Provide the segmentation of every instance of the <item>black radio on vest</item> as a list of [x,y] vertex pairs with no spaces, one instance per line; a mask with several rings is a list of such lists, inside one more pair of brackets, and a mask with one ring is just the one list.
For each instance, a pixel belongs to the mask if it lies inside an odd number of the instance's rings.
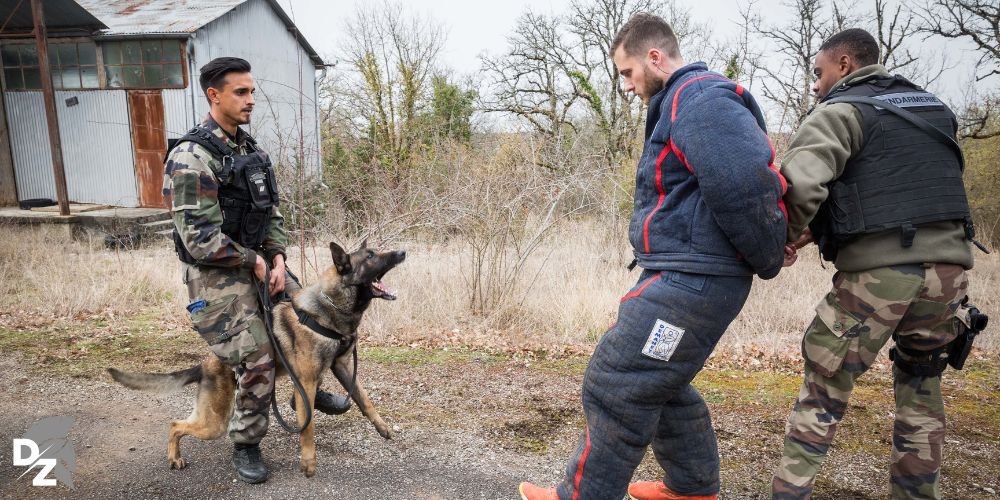
[[829,195],[810,227],[825,259],[835,261],[838,248],[857,236],[896,229],[900,231],[901,247],[911,247],[919,225],[938,221],[959,220],[965,222],[967,239],[974,240],[974,228],[962,178],[964,164],[961,150],[955,139],[957,122],[952,111],[935,96],[898,75],[894,77],[877,77],[835,88],[820,103],[850,102],[862,115],[863,143],[859,152],[848,160],[842,175],[829,185]]
[[[203,127],[195,127],[179,139],[178,143],[188,141],[197,143],[209,151],[222,165],[219,175],[218,199],[223,216],[222,232],[240,245],[250,248],[257,248],[262,244],[273,210],[279,203],[275,172],[269,158],[257,149],[255,141],[247,136],[248,154],[239,154],[217,136]],[[174,233],[175,248],[181,260],[187,263],[197,263],[186,249],[175,228]]]

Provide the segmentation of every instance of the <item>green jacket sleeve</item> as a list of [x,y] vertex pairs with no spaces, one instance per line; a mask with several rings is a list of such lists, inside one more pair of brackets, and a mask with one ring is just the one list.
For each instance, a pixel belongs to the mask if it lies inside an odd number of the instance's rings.
[[170,207],[175,227],[185,248],[200,265],[223,267],[237,267],[254,268],[257,254],[253,250],[243,247],[224,234],[221,229],[223,217],[218,198],[218,181],[211,164],[215,161],[201,146],[188,142],[174,149],[170,154],[165,165],[163,194]]
[[262,245],[267,263],[273,266],[273,258],[279,254],[284,255],[287,261],[286,249],[288,242],[288,237],[287,232],[284,226],[284,219],[278,207],[274,207],[272,215],[268,225]]
[[793,137],[779,169],[789,184],[784,199],[788,214],[788,241],[793,242],[797,240],[816,214],[828,195],[827,184],[841,175],[849,158],[860,150],[863,138],[861,113],[848,103],[819,104],[806,118]]

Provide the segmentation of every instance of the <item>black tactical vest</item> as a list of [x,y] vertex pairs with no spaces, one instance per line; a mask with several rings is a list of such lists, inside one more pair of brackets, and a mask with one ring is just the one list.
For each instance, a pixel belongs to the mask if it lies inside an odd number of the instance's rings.
[[[275,172],[268,157],[259,150],[252,138],[247,137],[248,154],[239,154],[212,132],[198,125],[180,138],[177,143],[188,141],[197,143],[209,151],[223,165],[217,176],[219,181],[218,198],[223,217],[222,232],[236,242],[248,248],[257,248],[262,244],[273,210],[279,203]],[[184,246],[175,227],[174,233],[175,247],[181,260],[187,263],[197,263]]]
[[836,249],[857,236],[895,229],[901,230],[901,247],[911,246],[919,224],[960,219],[968,224],[967,232],[971,230],[971,218],[962,176],[963,164],[960,147],[955,143],[956,121],[953,112],[936,97],[901,77],[873,77],[834,89],[820,102],[844,101],[861,96],[892,104],[916,117],[915,123],[891,110],[868,103],[850,102],[861,114],[863,123],[863,143],[860,151],[849,159],[841,176],[829,185],[829,195],[810,227],[827,260],[835,260]]

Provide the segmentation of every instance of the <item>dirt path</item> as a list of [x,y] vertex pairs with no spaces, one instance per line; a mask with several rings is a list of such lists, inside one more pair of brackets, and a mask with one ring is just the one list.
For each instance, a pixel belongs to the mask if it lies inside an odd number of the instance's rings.
[[[486,433],[470,429],[426,425],[427,420],[462,418],[447,410],[447,398],[439,400],[440,408],[428,407],[432,415],[401,415],[406,422],[392,441],[384,441],[356,409],[339,417],[317,416],[318,470],[314,478],[305,478],[298,470],[298,441],[274,423],[261,447],[272,477],[262,485],[246,485],[235,480],[229,461],[231,447],[226,439],[207,442],[185,437],[181,449],[189,464],[184,470],[169,470],[165,458],[166,422],[187,416],[194,388],[167,397],[133,392],[105,380],[39,377],[23,370],[16,361],[0,363],[0,397],[15,404],[0,405],[0,443],[8,443],[0,450],[0,496],[7,498],[52,497],[97,498],[122,497],[207,497],[298,498],[319,496],[350,499],[384,498],[391,499],[511,498],[518,482],[529,478],[541,481],[556,477],[552,472],[558,464],[488,445]],[[25,469],[11,467],[9,444],[41,417],[67,414],[76,420],[68,438],[76,450],[78,468],[73,475],[75,489],[31,487],[32,472],[15,481]],[[369,376],[370,391],[380,400],[384,400],[383,384]],[[413,390],[436,398],[437,390],[424,390],[416,382]],[[390,423],[398,421],[391,409],[383,413]],[[394,406],[409,413],[405,397]]]
[[[265,498],[424,499],[516,499],[516,484],[523,479],[549,485],[557,481],[582,425],[578,397],[584,359],[532,363],[507,357],[393,349],[370,350],[363,355],[361,375],[386,421],[398,428],[397,438],[384,442],[356,409],[339,417],[317,416],[318,467],[316,476],[307,479],[298,471],[297,440],[273,423],[262,449],[272,477],[265,484],[252,486],[235,481],[229,462],[231,448],[226,438],[208,443],[185,437],[181,450],[189,465],[185,470],[169,470],[165,457],[166,424],[170,419],[183,418],[191,408],[192,388],[166,397],[130,391],[110,382],[106,376],[72,377],[37,369],[18,354],[0,361],[0,444],[0,497],[144,498],[159,497]],[[723,498],[763,498],[780,450],[783,422],[798,380],[797,375],[719,369],[705,371],[697,383],[713,410],[723,463]],[[882,498],[886,495],[891,389],[876,378],[869,386],[859,387],[859,394],[821,476],[814,498]],[[950,430],[943,485],[947,498],[984,497],[997,490],[1000,473],[996,413],[996,394],[969,396],[978,390],[960,383],[949,388],[950,406],[972,405],[969,415],[959,412]],[[10,443],[41,417],[66,414],[76,420],[69,436],[77,455],[75,489],[31,487],[31,473],[16,479],[25,469],[11,467]],[[649,481],[660,473],[648,454],[634,478]],[[997,388],[995,370],[981,375],[988,387]],[[289,388],[282,386],[278,396],[286,402]]]

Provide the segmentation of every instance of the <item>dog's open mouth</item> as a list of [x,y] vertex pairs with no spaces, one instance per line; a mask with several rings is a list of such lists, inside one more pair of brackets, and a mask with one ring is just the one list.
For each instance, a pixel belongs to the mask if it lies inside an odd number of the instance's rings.
[[379,277],[370,284],[373,297],[388,300],[396,300],[395,292],[383,283]]

